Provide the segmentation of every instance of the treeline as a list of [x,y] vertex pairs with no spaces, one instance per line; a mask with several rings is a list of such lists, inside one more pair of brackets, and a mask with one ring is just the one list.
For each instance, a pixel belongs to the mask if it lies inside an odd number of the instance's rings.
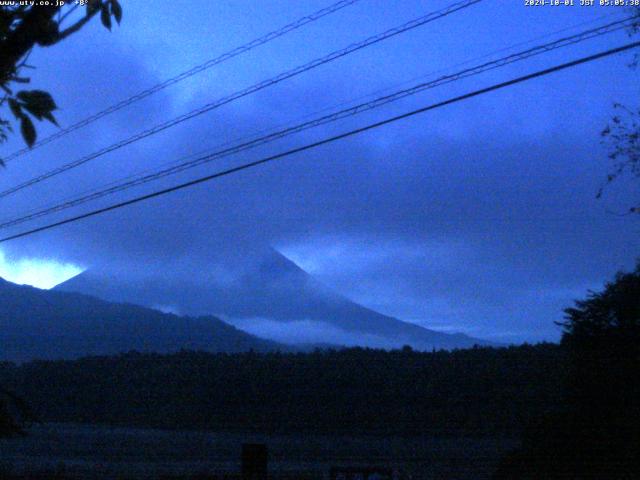
[[227,431],[354,433],[414,435],[423,433],[480,435],[501,433],[518,434],[528,422],[556,405],[560,397],[565,362],[563,349],[554,343],[504,348],[477,348],[457,351],[417,352],[410,349],[387,351],[357,348],[306,353],[271,353],[215,354],[185,351],[169,355],[130,353],[115,356],[89,357],[73,361],[40,361],[17,365],[10,363],[0,364],[0,383],[9,387],[29,403],[40,420],[50,422],[74,422],[167,428],[182,428]]

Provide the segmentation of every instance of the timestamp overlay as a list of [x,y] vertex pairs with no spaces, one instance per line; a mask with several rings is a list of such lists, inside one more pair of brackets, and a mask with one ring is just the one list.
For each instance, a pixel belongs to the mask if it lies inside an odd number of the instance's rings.
[[62,7],[66,5],[87,5],[90,0],[0,0],[0,6],[11,6],[15,7],[19,6],[26,7],[40,7],[49,6]]
[[640,0],[524,0],[524,5],[527,7],[640,7]]

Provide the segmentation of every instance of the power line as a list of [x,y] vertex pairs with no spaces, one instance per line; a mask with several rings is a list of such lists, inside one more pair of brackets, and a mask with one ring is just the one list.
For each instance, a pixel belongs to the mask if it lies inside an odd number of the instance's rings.
[[419,84],[408,89],[397,91],[392,94],[303,123],[220,151],[209,154],[204,157],[198,157],[194,160],[182,163],[173,162],[173,166],[141,177],[131,176],[132,180],[123,183],[111,182],[112,187],[101,190],[94,190],[87,195],[80,196],[52,206],[30,212],[23,216],[0,223],[0,228],[5,228],[69,208],[167,176],[243,151],[310,128],[318,126],[369,110],[417,93],[429,88],[435,87],[529,58],[535,55],[573,44],[624,28],[633,17],[617,21],[517,53],[437,79],[433,81]]
[[361,0],[342,0],[327,7],[305,16],[291,23],[218,56],[153,86],[77,122],[35,143],[31,148],[26,147],[16,151],[2,160],[6,163],[66,135],[71,132],[88,125],[112,113],[116,112],[157,92],[215,66],[267,43],[293,31],[353,4]]
[[153,127],[77,160],[61,166],[42,174],[11,188],[0,192],[0,198],[4,197],[86,163],[108,153],[172,127],[185,121],[208,112],[236,100],[325,64],[382,41],[449,15],[460,10],[467,8],[484,0],[462,0],[442,9],[412,20],[400,26],[388,30],[380,34],[372,36],[360,42],[354,43],[340,50],[335,51],[325,56],[244,89],[168,121]]
[[27,236],[114,210],[196,185],[261,165],[343,139],[363,133],[422,113],[466,100],[484,94],[537,78],[626,51],[640,46],[639,41],[558,65],[523,76],[436,103],[396,116],[377,122],[337,135],[274,155],[225,170],[203,177],[128,200],[76,216],[0,239],[0,243]]
[[626,28],[635,17],[629,17],[566,37],[463,70],[453,74],[445,75],[431,81],[421,83],[407,89],[403,89],[367,102],[326,115],[243,143],[180,163],[146,175],[128,177],[133,179],[121,183],[113,182],[104,189],[96,190],[84,195],[0,223],[0,230],[73,207],[171,175],[277,140],[296,133],[368,111],[435,87],[473,76],[567,46],[581,42]]
[[[464,66],[476,61],[488,58],[494,55],[511,50],[521,46],[528,45],[538,40],[542,40],[590,24],[594,24],[603,19],[618,16],[618,12],[611,13],[557,30],[537,36],[521,42],[497,49],[479,56],[467,59],[454,65],[436,70],[375,91],[357,97],[315,110],[299,117],[300,120],[311,118],[318,114],[356,103],[368,99],[373,99],[386,92],[390,92],[399,87],[408,85],[440,73],[448,72],[454,68]],[[295,124],[292,120],[273,127],[265,128],[232,140],[228,140],[214,147],[209,147],[159,166],[163,168],[180,164],[185,160],[192,158],[196,158],[217,148],[221,148],[239,142],[244,142],[251,138],[256,138],[260,134],[268,132],[275,132],[287,126]],[[94,188],[84,191],[81,195],[97,192],[102,188],[115,185],[119,182],[135,178],[156,170],[148,168],[107,183],[98,188]],[[46,208],[55,204],[50,201],[48,204],[31,210],[31,212],[36,212],[41,208]],[[75,199],[77,195],[67,197],[64,201]],[[628,18],[635,20],[635,15]]]

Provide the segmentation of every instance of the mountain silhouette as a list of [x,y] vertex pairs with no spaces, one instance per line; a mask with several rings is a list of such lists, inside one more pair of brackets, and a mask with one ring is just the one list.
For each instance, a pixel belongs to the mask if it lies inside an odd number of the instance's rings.
[[[234,325],[257,335],[282,341],[394,348],[409,345],[417,349],[463,348],[490,343],[461,334],[449,334],[438,332],[382,314],[358,304],[329,289],[283,255],[272,248],[243,256],[240,262],[234,259],[233,274],[223,279],[210,277],[206,282],[186,280],[158,274],[124,276],[111,274],[107,269],[90,269],[57,286],[56,290],[89,294],[111,301],[140,303],[149,307],[193,315],[215,315]],[[290,332],[290,337],[281,338]],[[302,337],[296,339],[296,333]]]
[[222,352],[287,350],[286,346],[258,338],[239,330],[215,317],[182,317],[135,305],[123,303],[113,303],[83,294],[39,289],[33,287],[15,284],[0,278],[0,360],[23,361],[34,359],[70,359],[88,355],[114,354],[131,351],[167,353],[187,349]]

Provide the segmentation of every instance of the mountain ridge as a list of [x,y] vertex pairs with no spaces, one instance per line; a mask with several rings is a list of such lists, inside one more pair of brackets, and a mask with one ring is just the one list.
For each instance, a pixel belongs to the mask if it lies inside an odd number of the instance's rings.
[[[269,334],[269,328],[256,326],[271,323],[303,326],[307,323],[317,327],[318,337],[312,341],[319,343],[333,343],[322,337],[322,325],[330,325],[338,336],[344,333],[345,341],[336,343],[343,345],[358,345],[359,339],[364,339],[360,346],[387,348],[397,348],[408,345],[421,350],[445,348],[467,348],[476,345],[492,345],[491,342],[473,338],[461,333],[447,333],[439,332],[380,313],[359,304],[328,288],[285,256],[272,248],[257,255],[249,255],[250,261],[241,268],[234,267],[238,273],[233,279],[222,282],[208,281],[204,284],[159,276],[140,276],[135,281],[123,280],[118,276],[109,274],[108,270],[90,269],[56,286],[54,290],[73,291],[89,294],[111,301],[136,301],[150,307],[164,306],[191,315],[213,314],[242,329],[263,337]],[[290,344],[296,341],[273,338]]]
[[146,352],[169,353],[184,349],[231,353],[252,350],[261,351],[290,350],[288,346],[253,336],[234,327],[213,316],[181,317],[130,303],[116,303],[80,293],[40,289],[25,285],[18,285],[0,278],[0,360],[23,361],[38,359],[71,359],[89,355],[115,354],[135,350]]

